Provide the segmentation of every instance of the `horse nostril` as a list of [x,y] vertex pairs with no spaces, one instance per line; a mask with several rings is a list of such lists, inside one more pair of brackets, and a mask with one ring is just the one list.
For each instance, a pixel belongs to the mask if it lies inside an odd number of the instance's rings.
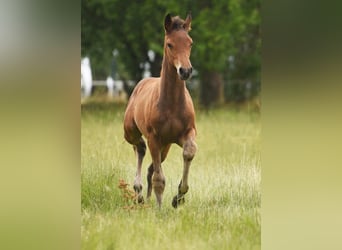
[[188,68],[186,68],[180,67],[179,70],[179,72],[178,72],[182,80],[186,80],[187,79],[191,76],[192,72],[192,67]]

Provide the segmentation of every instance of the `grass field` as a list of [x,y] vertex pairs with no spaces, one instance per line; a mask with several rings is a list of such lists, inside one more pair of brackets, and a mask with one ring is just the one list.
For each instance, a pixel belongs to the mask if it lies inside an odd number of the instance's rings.
[[[198,150],[190,168],[189,183],[189,191],[185,197],[187,203],[175,210],[171,205],[172,197],[176,194],[182,171],[182,150],[177,145],[173,145],[163,166],[166,182],[162,208],[158,209],[154,195],[146,208],[126,209],[133,202],[125,200],[118,186],[120,178],[131,185],[127,188],[132,188],[136,167],[135,156],[131,145],[124,141],[122,123],[125,105],[108,104],[82,104],[81,121],[81,224],[81,233],[82,249],[186,249],[260,249],[261,240],[260,215],[261,198],[260,133],[261,128],[259,114],[253,113],[230,111],[228,108],[208,111],[197,111]],[[143,164],[144,196],[146,196],[146,172],[151,159],[148,151]]]

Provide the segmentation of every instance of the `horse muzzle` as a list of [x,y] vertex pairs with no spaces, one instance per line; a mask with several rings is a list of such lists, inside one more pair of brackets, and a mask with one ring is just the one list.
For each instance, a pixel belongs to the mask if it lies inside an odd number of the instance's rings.
[[190,78],[192,74],[192,67],[188,68],[186,68],[180,67],[178,71],[179,76],[181,80],[186,80]]

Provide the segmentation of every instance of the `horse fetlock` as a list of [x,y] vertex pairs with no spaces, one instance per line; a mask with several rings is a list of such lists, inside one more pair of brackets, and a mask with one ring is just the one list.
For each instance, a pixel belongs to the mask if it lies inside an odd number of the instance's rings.
[[142,189],[143,189],[142,184],[134,184],[133,189],[134,187],[134,190],[136,193],[137,194],[141,193]]
[[179,195],[183,195],[187,193],[189,188],[190,187],[186,184],[183,184],[183,181],[181,180],[178,187],[178,193]]
[[142,190],[143,188],[141,184],[134,184],[134,186],[133,186],[136,196],[136,201],[139,203],[144,203],[144,199],[142,194]]
[[183,194],[183,195],[187,193],[189,189],[189,186],[188,185],[184,186],[183,185],[179,186],[178,192],[180,193],[178,194]]

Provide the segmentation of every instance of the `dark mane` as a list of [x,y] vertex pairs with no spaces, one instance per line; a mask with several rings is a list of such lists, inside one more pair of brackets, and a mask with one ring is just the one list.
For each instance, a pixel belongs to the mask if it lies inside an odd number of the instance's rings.
[[172,30],[180,30],[185,29],[184,25],[185,21],[178,16],[176,16],[172,18]]

